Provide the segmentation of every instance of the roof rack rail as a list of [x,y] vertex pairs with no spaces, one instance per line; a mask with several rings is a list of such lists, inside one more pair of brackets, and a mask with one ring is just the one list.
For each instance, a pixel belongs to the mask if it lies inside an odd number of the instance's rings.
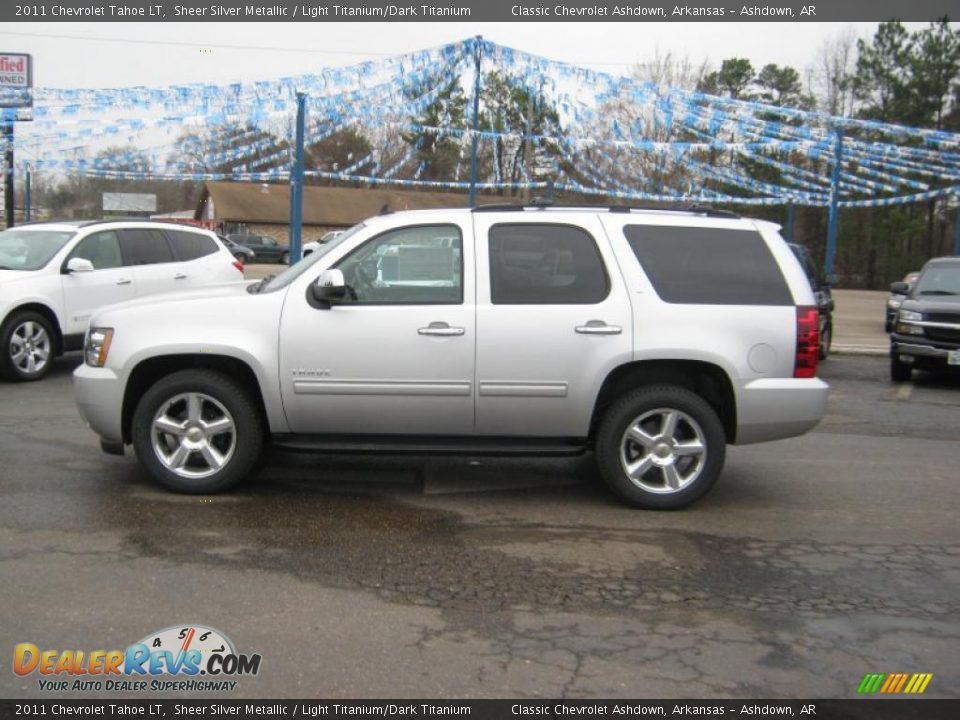
[[529,209],[537,209],[541,210],[552,207],[563,208],[580,208],[590,210],[606,210],[612,213],[629,213],[634,210],[641,211],[684,212],[709,216],[710,217],[739,219],[741,216],[731,211],[720,209],[707,205],[662,206],[654,205],[605,205],[581,203],[554,203],[545,199],[538,198],[529,203],[497,203],[477,205],[472,208],[472,212],[523,211]]
[[708,205],[693,205],[681,209],[691,212],[706,215],[711,217],[732,218],[739,219],[741,216],[735,212],[716,208]]
[[521,203],[492,203],[488,204],[476,205],[472,208],[472,212],[512,211],[523,211],[527,206]]

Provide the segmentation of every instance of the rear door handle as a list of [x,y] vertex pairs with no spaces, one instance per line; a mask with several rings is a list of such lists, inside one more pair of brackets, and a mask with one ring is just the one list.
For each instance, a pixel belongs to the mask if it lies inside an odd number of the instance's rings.
[[179,273],[175,274],[174,279],[177,280],[186,279],[187,275],[183,273]]
[[436,321],[431,323],[426,327],[422,327],[418,329],[418,335],[441,336],[461,336],[465,334],[465,329],[461,327],[451,327],[448,323],[440,321]]
[[584,325],[575,327],[575,332],[580,334],[603,335],[615,335],[623,333],[620,326],[607,325],[603,320],[590,320]]
[[116,283],[118,286],[131,284],[132,281],[129,279],[119,279]]

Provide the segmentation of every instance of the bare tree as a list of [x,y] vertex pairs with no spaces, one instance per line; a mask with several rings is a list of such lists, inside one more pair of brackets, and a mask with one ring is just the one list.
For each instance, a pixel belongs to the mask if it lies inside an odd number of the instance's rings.
[[656,85],[664,88],[675,87],[687,90],[695,90],[709,73],[711,68],[709,62],[705,59],[699,62],[694,61],[687,55],[680,57],[669,51],[662,53],[659,47],[654,50],[654,54],[652,58],[636,66],[632,74],[635,79],[641,82],[651,82]]
[[828,114],[846,116],[852,114],[854,109],[853,75],[856,69],[856,35],[852,28],[848,27],[837,35],[823,41],[818,50],[814,68],[819,104]]

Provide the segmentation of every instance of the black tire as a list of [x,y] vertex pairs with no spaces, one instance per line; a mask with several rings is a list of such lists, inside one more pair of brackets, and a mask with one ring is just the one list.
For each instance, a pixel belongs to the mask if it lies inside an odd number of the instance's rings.
[[[726,444],[725,432],[716,412],[703,398],[684,388],[668,385],[656,385],[634,390],[612,404],[602,418],[596,438],[597,464],[604,481],[614,494],[633,506],[649,509],[672,510],[688,506],[706,494],[717,480],[724,464]],[[646,448],[626,437],[628,430],[645,415],[650,417],[644,422],[657,424],[662,433],[664,418],[657,413],[677,412],[679,419],[669,440],[690,444],[697,438],[703,450],[700,457],[669,454],[669,458],[657,456],[662,447]],[[646,455],[651,463],[665,463],[664,468],[653,464],[635,481],[629,477],[623,463],[627,462],[631,448],[638,451],[649,450]],[[672,465],[681,473],[686,472],[688,478],[672,490],[667,487],[667,465]],[[649,489],[659,479],[662,489]],[[663,439],[663,434],[652,437],[647,437],[652,440]]]
[[[39,380],[49,373],[57,353],[57,337],[49,320],[43,315],[30,311],[19,311],[11,314],[0,328],[0,373],[6,380],[26,382]],[[22,355],[25,350],[28,355]],[[29,346],[24,345],[29,341]]]
[[911,380],[913,368],[909,365],[900,361],[895,355],[891,356],[890,371],[891,380],[898,383],[910,381]]
[[[207,494],[221,492],[236,486],[251,472],[261,454],[263,444],[264,426],[255,402],[248,390],[224,374],[209,370],[184,370],[165,377],[148,389],[136,407],[132,422],[132,441],[137,457],[153,478],[170,491],[189,494]],[[202,472],[202,464],[212,469],[201,450],[185,450],[186,458],[179,474],[158,457],[161,451],[154,448],[154,419],[164,407],[172,408],[171,412],[183,414],[187,407],[187,400],[170,403],[177,397],[195,395],[211,399],[202,403],[202,412],[213,412],[215,422],[217,410],[224,409],[233,422],[232,449],[228,453],[224,449],[231,431],[211,437],[219,444],[214,448],[226,458],[222,466],[204,477],[184,477],[185,472]],[[175,456],[176,438],[171,434],[159,434],[158,445],[165,447]],[[203,443],[212,446],[215,442],[204,437]],[[184,435],[181,445],[190,439]]]
[[828,322],[820,336],[819,359],[822,361],[826,360],[829,356],[832,345],[832,323]]
[[245,265],[248,261],[247,255],[242,252],[238,252],[234,254],[236,260]]
[[280,258],[279,262],[282,264],[289,264],[289,253],[287,252],[283,252]]

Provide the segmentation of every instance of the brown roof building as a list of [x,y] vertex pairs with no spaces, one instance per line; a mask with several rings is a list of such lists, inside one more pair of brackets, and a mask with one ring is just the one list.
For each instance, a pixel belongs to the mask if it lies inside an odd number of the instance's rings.
[[[304,186],[302,241],[306,242],[317,239],[327,231],[346,228],[378,213],[387,204],[391,210],[424,209],[467,206],[468,195],[457,193],[429,192],[333,187]],[[205,183],[194,219],[216,221],[225,233],[243,233],[268,235],[283,243],[287,242],[289,230],[290,202],[290,187],[286,184],[265,184],[209,181]],[[479,199],[484,202],[501,201],[505,199],[486,196]]]

